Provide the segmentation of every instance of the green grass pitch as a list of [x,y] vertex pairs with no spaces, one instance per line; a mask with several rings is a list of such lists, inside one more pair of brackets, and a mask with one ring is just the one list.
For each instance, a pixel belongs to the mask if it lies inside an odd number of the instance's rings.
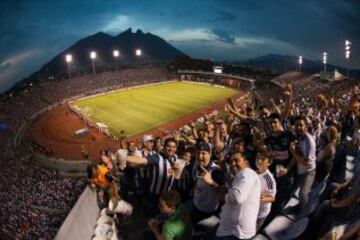
[[109,93],[105,95],[97,96],[73,102],[72,105],[78,107],[90,117],[95,122],[100,122],[106,124],[112,134],[117,135],[120,130],[124,130],[128,136],[132,136],[153,129],[166,123],[173,121],[182,116],[207,106],[220,100],[231,96],[237,93],[236,89],[222,88],[185,82],[170,82],[165,83]]

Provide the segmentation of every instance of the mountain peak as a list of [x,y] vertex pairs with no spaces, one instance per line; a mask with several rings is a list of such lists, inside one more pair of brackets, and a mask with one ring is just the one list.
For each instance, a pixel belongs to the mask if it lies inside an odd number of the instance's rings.
[[141,29],[137,29],[136,34],[143,34],[142,30]]
[[121,33],[132,33],[132,27],[129,28],[123,32]]
[[101,31],[100,31],[96,33],[91,36],[97,36],[101,37],[104,36],[109,37],[110,35]]

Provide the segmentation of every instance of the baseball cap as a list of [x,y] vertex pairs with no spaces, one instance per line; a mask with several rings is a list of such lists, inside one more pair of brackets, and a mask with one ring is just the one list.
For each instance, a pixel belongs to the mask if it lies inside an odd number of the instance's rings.
[[208,144],[204,142],[199,142],[196,146],[196,150],[199,151],[206,151],[210,153],[211,151],[209,144]]
[[145,135],[143,138],[143,143],[146,143],[147,141],[154,140],[153,136],[151,135]]

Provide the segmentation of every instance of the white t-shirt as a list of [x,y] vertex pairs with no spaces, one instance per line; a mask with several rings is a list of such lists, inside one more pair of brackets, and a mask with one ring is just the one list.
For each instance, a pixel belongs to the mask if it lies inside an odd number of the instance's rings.
[[[274,197],[276,196],[276,182],[273,176],[269,170],[268,170],[263,173],[259,174],[261,186],[261,194],[268,195]],[[269,214],[271,210],[271,207],[272,203],[270,202],[261,202],[260,200],[260,205],[258,217],[260,219],[266,218]]]
[[304,164],[297,163],[297,174],[305,174],[306,172],[310,172],[316,169],[316,144],[313,137],[308,133],[306,133],[298,139],[301,154],[307,159],[309,160],[307,164],[308,165],[302,165]]
[[222,208],[220,216],[220,225],[215,236],[223,237],[221,236],[234,236],[243,239],[252,238],[256,233],[256,227],[259,210],[261,186],[258,174],[250,168],[246,168],[234,176],[231,188],[225,198],[225,203]]

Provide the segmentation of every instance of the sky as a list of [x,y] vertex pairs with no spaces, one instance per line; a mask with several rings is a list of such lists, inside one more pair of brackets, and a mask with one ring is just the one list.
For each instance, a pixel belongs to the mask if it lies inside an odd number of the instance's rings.
[[13,84],[37,70],[56,55],[72,45],[79,40],[100,31],[115,35],[131,27],[134,32],[138,29],[158,35],[185,53],[193,57],[217,60],[241,60],[267,54],[302,55],[306,58],[320,60],[324,51],[328,52],[328,63],[346,66],[344,47],[345,38],[352,42],[352,54],[351,67],[360,69],[360,1],[356,0],[194,0],[128,0],[65,0],[59,1],[37,0],[0,0],[0,93],[10,88]]

